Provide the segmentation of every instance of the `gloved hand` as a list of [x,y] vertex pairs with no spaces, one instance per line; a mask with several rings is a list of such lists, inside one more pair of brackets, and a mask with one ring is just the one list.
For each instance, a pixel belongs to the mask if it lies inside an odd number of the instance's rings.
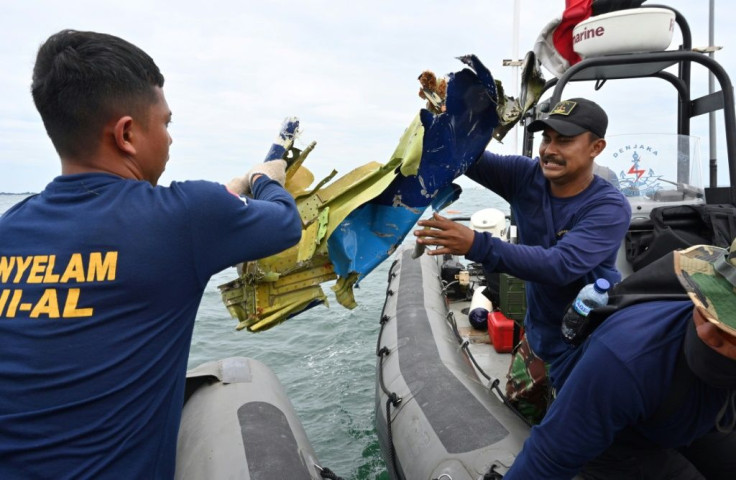
[[254,177],[259,174],[267,175],[271,179],[277,181],[283,188],[286,178],[286,173],[285,173],[287,162],[282,159],[277,160],[273,160],[262,163],[253,167],[246,175],[249,184],[252,190]]
[[278,160],[272,160],[255,166],[248,171],[244,176],[233,178],[227,185],[228,189],[240,195],[249,195],[251,192],[254,178],[258,175],[266,175],[271,179],[276,181],[282,186],[284,185],[286,176],[285,170],[287,164],[285,160],[280,159]]
[[233,178],[226,186],[228,190],[238,195],[250,195],[250,186],[246,176]]

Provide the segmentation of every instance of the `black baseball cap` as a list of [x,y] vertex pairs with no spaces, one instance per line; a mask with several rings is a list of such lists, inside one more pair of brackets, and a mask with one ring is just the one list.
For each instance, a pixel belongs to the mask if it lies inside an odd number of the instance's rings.
[[560,101],[546,117],[531,122],[527,127],[528,132],[540,131],[548,127],[565,136],[574,136],[589,131],[601,138],[605,137],[608,121],[607,114],[599,105],[592,101],[582,98],[574,98]]

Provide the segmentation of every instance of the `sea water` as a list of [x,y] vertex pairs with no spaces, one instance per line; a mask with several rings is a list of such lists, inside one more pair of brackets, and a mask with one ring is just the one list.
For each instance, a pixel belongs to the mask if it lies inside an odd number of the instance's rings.
[[[334,282],[322,284],[331,306],[318,306],[264,332],[256,333],[234,330],[237,322],[232,319],[221,301],[218,286],[236,278],[236,270],[228,269],[213,276],[206,288],[196,319],[188,368],[208,361],[234,356],[247,356],[263,362],[274,371],[283,385],[301,420],[321,464],[347,480],[383,480],[388,478],[378,443],[374,425],[376,345],[389,268],[394,258],[390,257],[363,279],[355,290],[356,308],[349,310],[339,305],[330,289]],[[449,217],[467,217],[481,208],[495,207],[508,214],[508,207],[501,199],[485,189],[465,188],[459,200],[440,213]],[[0,214],[23,199],[25,195],[0,195]],[[414,244],[414,238],[410,233],[403,243]]]

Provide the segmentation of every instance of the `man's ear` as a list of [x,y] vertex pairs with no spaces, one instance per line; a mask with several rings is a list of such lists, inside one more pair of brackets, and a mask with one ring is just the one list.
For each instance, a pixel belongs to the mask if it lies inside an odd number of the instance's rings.
[[596,140],[595,141],[593,145],[593,153],[594,157],[597,157],[605,148],[607,144],[605,139],[601,138],[600,138]]
[[705,320],[700,311],[695,309],[693,320],[695,322],[697,335],[704,343],[723,356],[736,360],[736,344],[733,343],[733,338],[721,330],[713,324]]
[[116,144],[119,149],[129,155],[136,155],[136,150],[133,144],[133,120],[131,116],[124,116],[116,120],[113,131]]

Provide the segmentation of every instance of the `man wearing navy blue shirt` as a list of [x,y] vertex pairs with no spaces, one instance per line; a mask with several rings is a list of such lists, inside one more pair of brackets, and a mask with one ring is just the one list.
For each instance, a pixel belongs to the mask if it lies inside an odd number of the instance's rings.
[[39,49],[33,73],[32,96],[61,162],[61,173],[40,194],[29,197],[0,216],[0,437],[0,478],[173,478],[177,437],[184,395],[185,374],[195,316],[205,287],[211,275],[232,265],[274,254],[295,244],[301,236],[301,222],[293,199],[284,188],[285,162],[280,160],[258,165],[229,185],[200,181],[174,182],[166,188],[157,184],[169,158],[171,112],[163,93],[164,78],[148,54],[126,41],[110,35],[66,30],[51,36]]
[[[574,98],[558,103],[546,117],[532,122],[527,128],[531,131],[543,131],[537,160],[522,156],[500,156],[487,151],[466,172],[467,176],[498,194],[508,202],[518,227],[519,244],[510,244],[488,233],[481,233],[436,214],[430,219],[418,222],[419,226],[432,228],[415,231],[417,242],[438,247],[427,252],[433,255],[454,254],[482,264],[487,272],[505,272],[526,281],[527,312],[524,322],[525,336],[517,350],[527,358],[514,364],[539,364],[538,358],[551,365],[550,375],[554,384],[556,359],[569,349],[561,334],[561,321],[567,306],[575,297],[580,288],[598,278],[606,278],[612,285],[621,279],[615,265],[616,255],[630,222],[630,206],[624,196],[608,182],[593,174],[594,160],[606,147],[607,116],[601,107],[588,99]],[[546,379],[543,366],[536,371],[534,380],[516,378],[516,366],[511,369],[508,390],[512,401],[528,398],[532,404],[521,403],[523,413],[537,423],[543,414]]]
[[[540,478],[551,480],[571,478],[578,473],[585,479],[710,480],[733,479],[736,468],[736,317],[736,240],[729,253],[718,247],[696,246],[663,258],[664,268],[642,285],[649,289],[664,273],[677,278],[689,300],[644,302],[623,308],[611,315],[570,355],[574,358],[561,369],[560,378],[564,384],[541,424],[534,428],[504,480]],[[636,274],[648,275],[646,268]]]

